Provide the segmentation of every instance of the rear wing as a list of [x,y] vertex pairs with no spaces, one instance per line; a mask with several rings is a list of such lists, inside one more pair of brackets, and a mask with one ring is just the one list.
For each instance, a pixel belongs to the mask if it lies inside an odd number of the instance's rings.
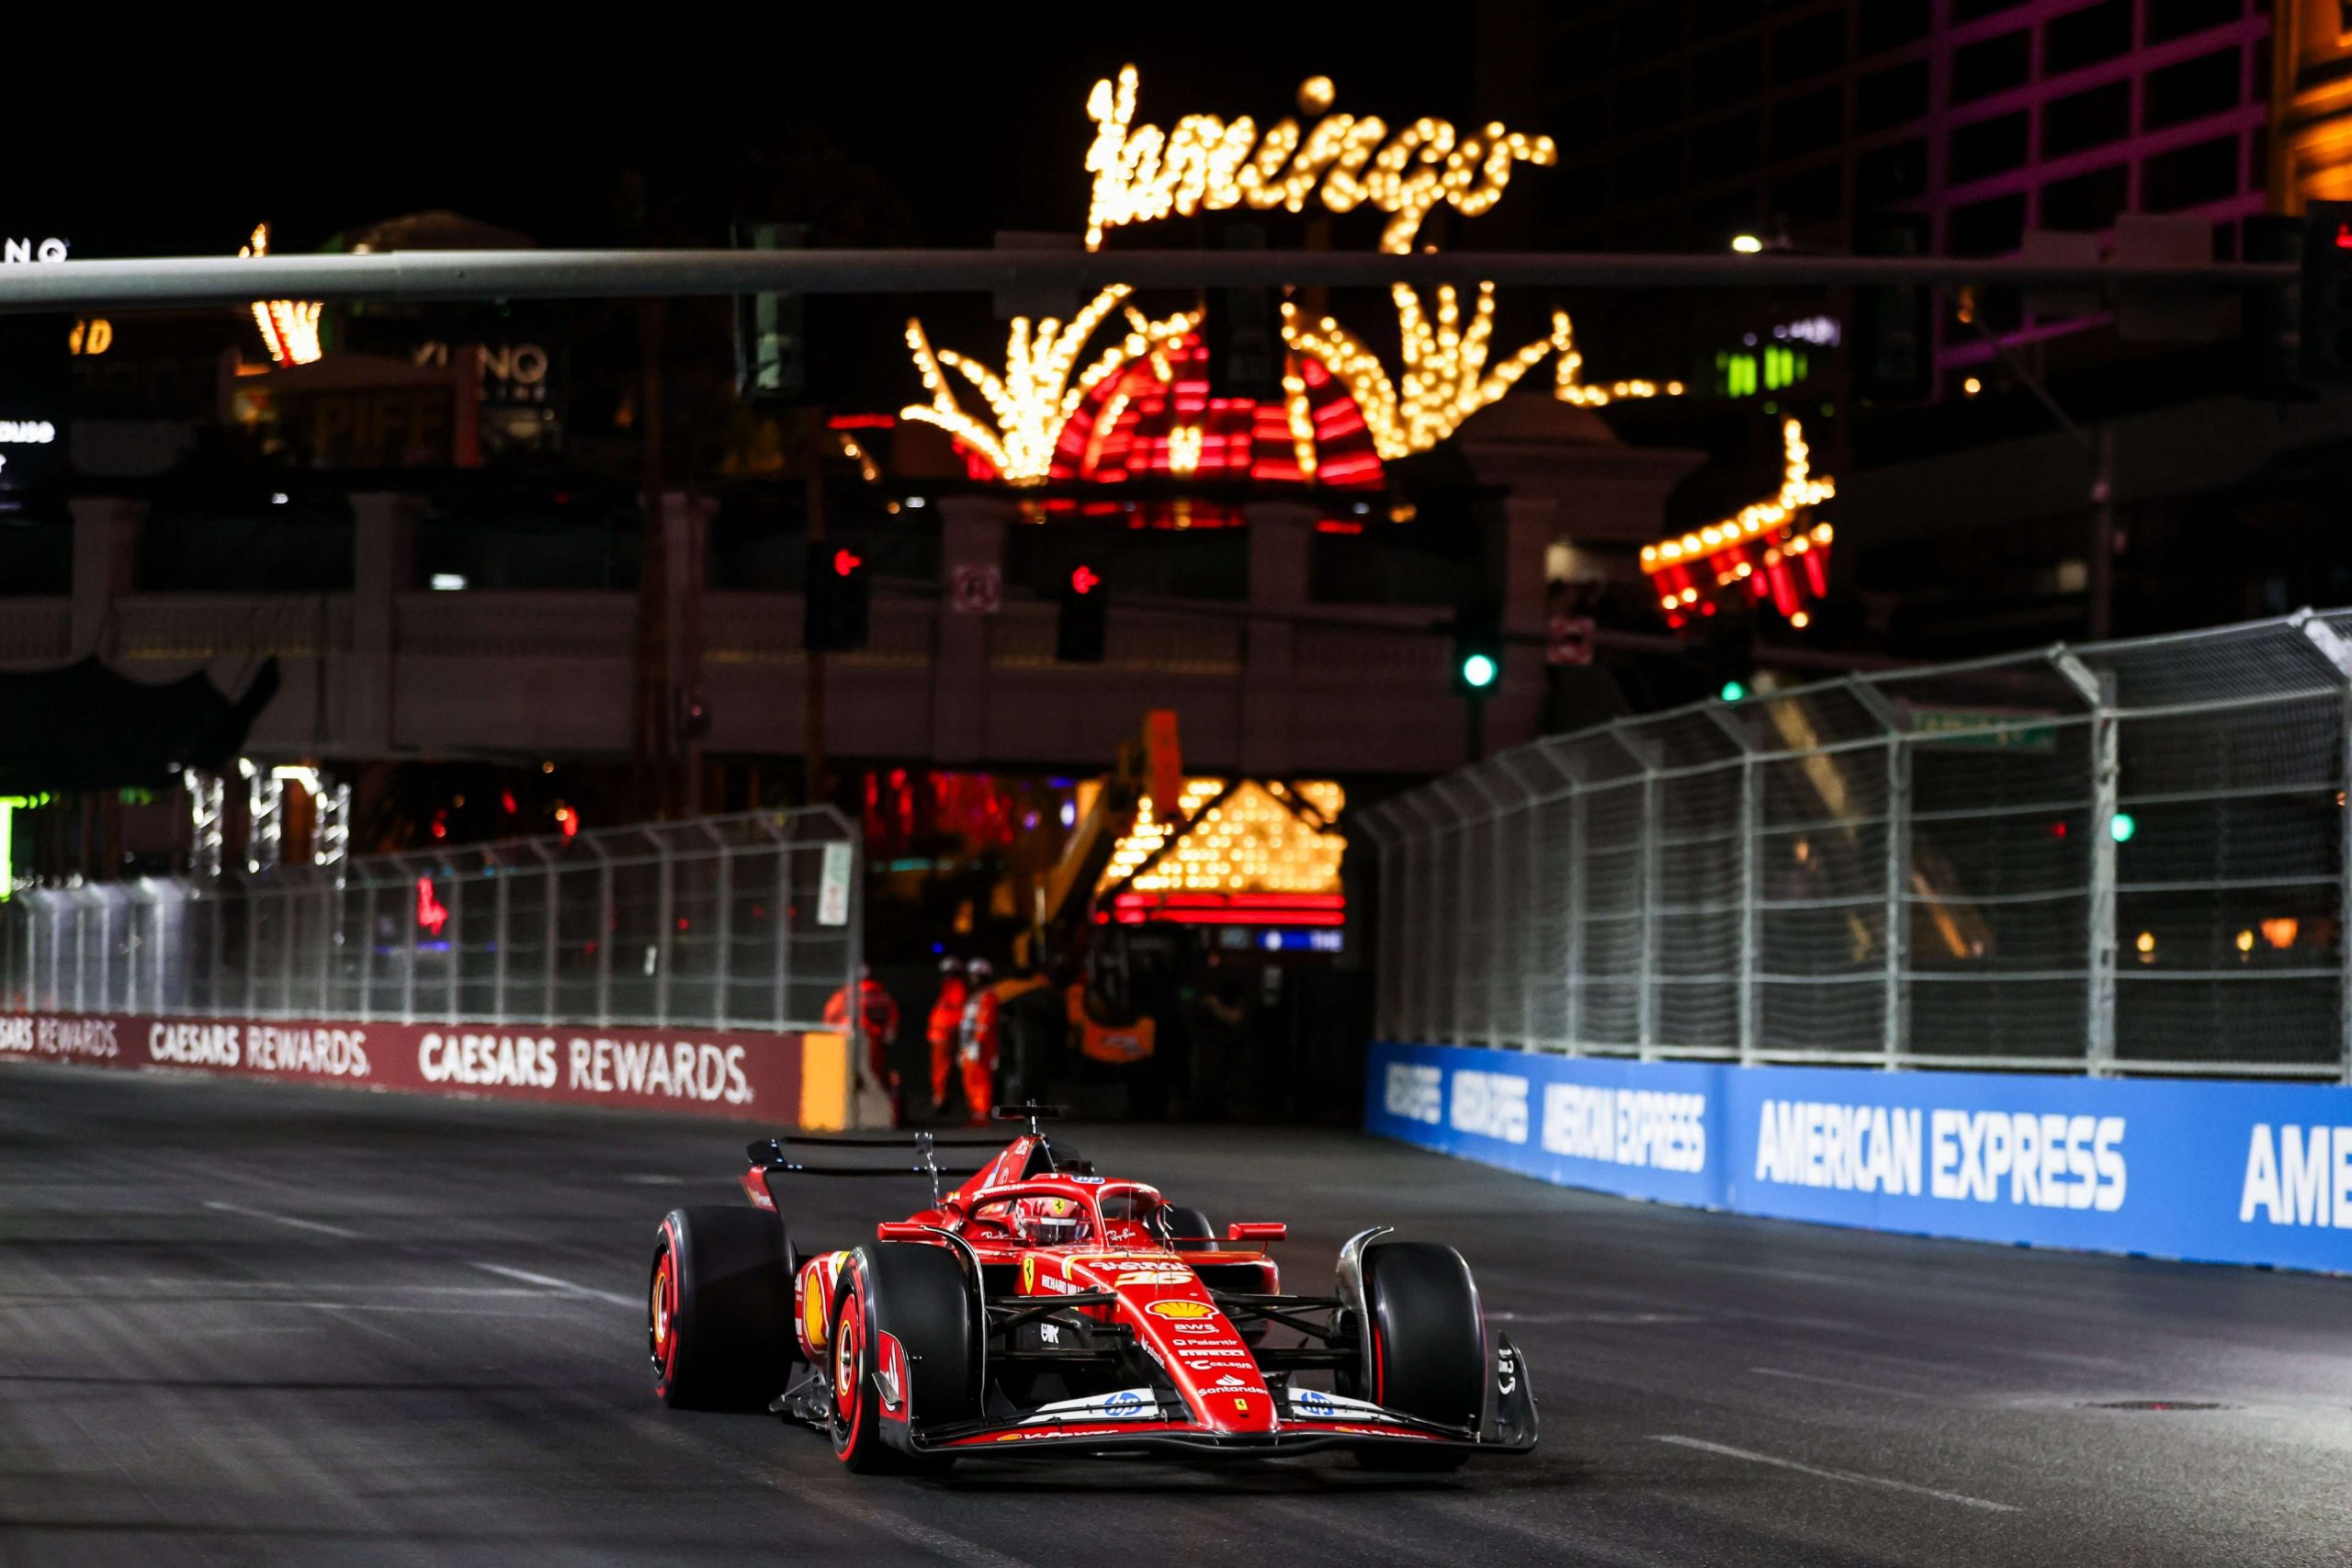
[[[788,1134],[753,1141],[745,1147],[752,1167],[763,1172],[843,1178],[922,1177],[930,1179],[934,1205],[942,1199],[942,1178],[975,1175],[986,1167],[948,1168],[939,1164],[936,1152],[942,1149],[1001,1149],[1002,1141],[987,1137],[943,1137],[928,1132],[918,1132],[906,1138],[876,1139]],[[910,1156],[911,1163],[813,1164],[797,1156],[793,1151],[806,1147]]]

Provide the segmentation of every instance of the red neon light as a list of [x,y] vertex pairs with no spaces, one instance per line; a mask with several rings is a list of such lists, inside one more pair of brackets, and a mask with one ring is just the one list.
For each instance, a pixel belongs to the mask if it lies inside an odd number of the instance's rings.
[[898,420],[892,415],[876,413],[836,415],[828,420],[828,428],[836,431],[861,429],[894,429]]
[[431,877],[418,877],[416,884],[416,921],[418,926],[437,938],[449,917],[449,911],[437,900]]
[[843,547],[837,550],[832,558],[833,569],[837,576],[844,578],[850,577],[864,564],[863,559],[850,549]]
[[1317,910],[1344,909],[1345,895],[1271,892],[1203,893],[1155,893],[1129,892],[1117,896],[1118,906],[1210,908],[1219,908],[1242,904],[1270,908]]
[[1119,923],[1134,925],[1151,919],[1181,924],[1343,928],[1347,922],[1342,913],[1295,912],[1256,909],[1168,909],[1149,911],[1122,908],[1115,916]]
[[2352,249],[2352,225],[2340,223],[2335,239],[2335,247],[2340,249]]
[[1102,580],[1090,567],[1081,564],[1071,574],[1070,582],[1073,592],[1081,596],[1087,595],[1101,583]]

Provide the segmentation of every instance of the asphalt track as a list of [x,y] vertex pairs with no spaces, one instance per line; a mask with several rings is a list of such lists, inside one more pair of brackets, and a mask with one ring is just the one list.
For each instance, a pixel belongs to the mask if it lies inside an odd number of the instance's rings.
[[[0,1563],[662,1562],[1236,1563],[2328,1563],[2352,1562],[2352,1281],[1919,1241],[1647,1206],[1566,1191],[1345,1134],[1154,1127],[1071,1130],[1087,1153],[1225,1219],[1288,1219],[1289,1283],[1318,1288],[1342,1235],[1375,1220],[1460,1246],[1533,1367],[1546,1432],[1538,1455],[1410,1483],[1361,1474],[1337,1456],[1211,1470],[1128,1462],[961,1472],[944,1481],[865,1480],[842,1473],[817,1436],[758,1416],[670,1415],[650,1393],[640,1296],[654,1221],[673,1203],[729,1201],[744,1128],[580,1111],[16,1065],[0,1068]],[[810,1188],[799,1233],[830,1243],[916,1194],[869,1182]],[[2117,1409],[2152,1399],[2218,1408]]]

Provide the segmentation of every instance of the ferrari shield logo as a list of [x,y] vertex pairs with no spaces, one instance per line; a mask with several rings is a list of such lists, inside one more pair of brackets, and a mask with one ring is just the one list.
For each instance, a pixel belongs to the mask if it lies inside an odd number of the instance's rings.
[[1247,1397],[1236,1395],[1233,1399],[1233,1404],[1237,1412],[1247,1415],[1249,1408]]
[[1036,1272],[1036,1258],[1033,1255],[1023,1256],[1022,1263],[1022,1292],[1025,1294],[1034,1293]]

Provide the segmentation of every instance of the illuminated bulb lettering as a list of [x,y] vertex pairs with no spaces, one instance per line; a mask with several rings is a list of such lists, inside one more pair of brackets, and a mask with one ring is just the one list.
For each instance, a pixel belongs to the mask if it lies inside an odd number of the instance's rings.
[[1583,357],[1575,345],[1572,323],[1567,312],[1555,310],[1553,314],[1552,347],[1556,351],[1555,397],[1575,406],[1600,407],[1617,400],[1682,395],[1683,387],[1679,381],[1669,381],[1662,387],[1649,380],[1636,379],[1615,382],[1604,387],[1581,382]]
[[[1395,130],[1376,117],[1327,114],[1306,133],[1289,117],[1268,127],[1261,138],[1250,117],[1185,116],[1171,131],[1134,122],[1140,78],[1130,64],[1114,80],[1099,80],[1088,96],[1088,113],[1098,128],[1085,162],[1092,181],[1086,243],[1096,250],[1109,228],[1238,207],[1301,212],[1317,188],[1326,209],[1341,214],[1363,204],[1392,215],[1379,241],[1382,252],[1408,254],[1427,214],[1442,204],[1472,217],[1489,209],[1504,192],[1515,164],[1553,164],[1558,153],[1551,138],[1510,131],[1498,122],[1464,135],[1450,122],[1425,117]],[[1322,114],[1333,99],[1330,80],[1315,76],[1301,86],[1300,99],[1309,113]]]

